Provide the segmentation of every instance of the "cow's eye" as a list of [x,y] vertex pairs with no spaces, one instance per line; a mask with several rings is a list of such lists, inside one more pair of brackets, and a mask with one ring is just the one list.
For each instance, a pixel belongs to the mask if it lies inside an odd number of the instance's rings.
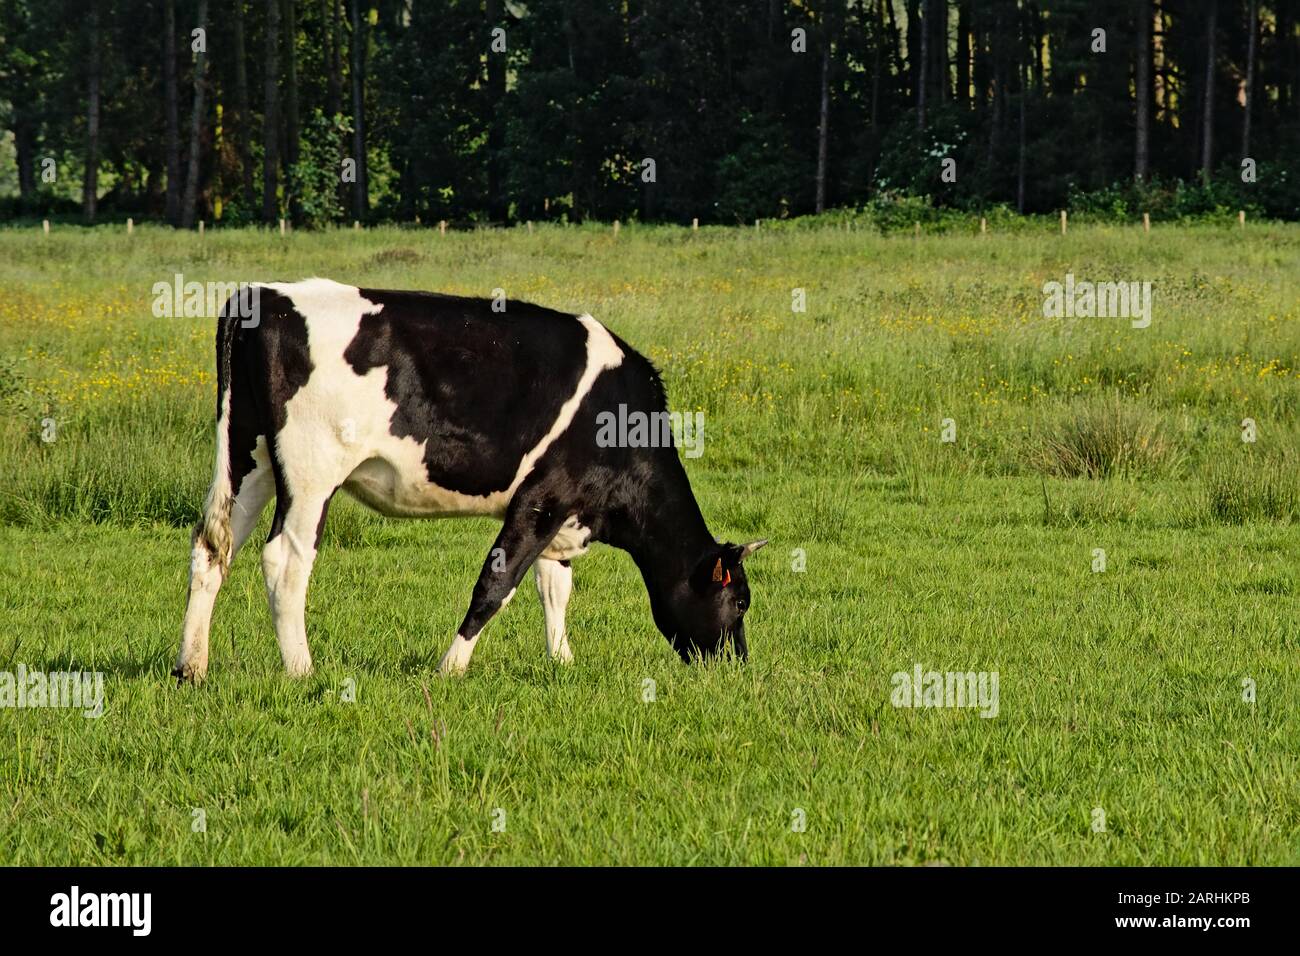
[[743,612],[747,609],[748,605],[748,598],[738,598],[736,604],[739,611]]

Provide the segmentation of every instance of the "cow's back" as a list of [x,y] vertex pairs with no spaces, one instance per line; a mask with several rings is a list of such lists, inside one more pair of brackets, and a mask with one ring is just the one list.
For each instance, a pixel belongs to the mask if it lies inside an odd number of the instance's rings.
[[235,330],[234,365],[251,364],[261,382],[279,461],[302,472],[297,480],[335,481],[378,510],[398,515],[500,514],[520,481],[570,422],[600,373],[621,363],[624,351],[616,339],[590,316],[574,316],[522,302],[506,302],[504,311],[493,311],[493,301],[417,292],[362,289],[320,279],[259,286],[258,325]]

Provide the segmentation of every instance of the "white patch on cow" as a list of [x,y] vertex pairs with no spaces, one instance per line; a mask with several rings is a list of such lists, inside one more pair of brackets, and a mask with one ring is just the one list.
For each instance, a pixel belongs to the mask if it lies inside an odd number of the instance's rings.
[[584,555],[588,550],[591,533],[589,529],[581,524],[576,516],[572,515],[567,518],[559,531],[542,553],[542,557],[555,561],[569,560]]
[[474,641],[465,639],[462,635],[457,635],[439,663],[439,672],[445,675],[456,675],[465,673],[474,649]]
[[577,317],[587,330],[587,359],[585,368],[573,395],[565,402],[548,432],[534,448],[524,456],[509,492],[510,497],[531,471],[536,462],[550,446],[571,424],[583,400],[591,390],[597,377],[605,370],[617,367],[623,360],[623,353],[606,328],[587,313]]

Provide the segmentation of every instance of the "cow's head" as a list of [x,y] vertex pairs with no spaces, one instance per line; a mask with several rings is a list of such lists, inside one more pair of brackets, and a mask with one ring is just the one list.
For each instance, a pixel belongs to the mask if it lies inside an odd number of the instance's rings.
[[730,645],[740,660],[746,660],[748,654],[744,628],[744,616],[750,605],[750,594],[742,561],[768,542],[760,540],[743,545],[726,543],[716,544],[702,556],[686,580],[677,584],[655,614],[656,624],[685,662],[689,662],[696,657],[714,657]]

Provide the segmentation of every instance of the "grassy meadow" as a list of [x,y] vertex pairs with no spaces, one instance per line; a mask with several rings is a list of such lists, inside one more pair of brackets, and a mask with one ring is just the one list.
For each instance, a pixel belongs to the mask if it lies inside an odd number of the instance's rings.
[[[210,230],[204,238],[155,227],[0,229],[0,669],[104,671],[105,715],[95,720],[65,709],[0,709],[0,862],[15,864],[1292,864],[1300,853],[1300,225],[1073,226],[1065,237],[1044,221],[990,234],[889,235],[826,221],[747,229],[583,226],[452,233],[394,228],[297,233]],[[674,410],[705,412],[704,455],[685,463],[712,531],[726,540],[772,539],[751,561],[750,664],[684,667],[653,626],[641,580],[627,555],[602,547],[577,563],[568,620],[574,667],[549,665],[532,581],[484,633],[465,679],[439,680],[435,667],[459,623],[496,523],[385,520],[346,500],[334,505],[308,597],[307,626],[317,673],[299,682],[282,677],[253,538],[217,601],[208,683],[178,690],[170,678],[187,587],[189,533],[212,473],[213,318],[155,318],[153,284],[185,281],[287,280],[319,275],[359,285],[507,296],[594,315],[659,364]],[[1147,329],[1120,318],[1044,318],[1042,285],[1070,274],[1087,281],[1151,281],[1154,309]],[[893,707],[892,674],[922,670],[998,672],[999,710]]]

